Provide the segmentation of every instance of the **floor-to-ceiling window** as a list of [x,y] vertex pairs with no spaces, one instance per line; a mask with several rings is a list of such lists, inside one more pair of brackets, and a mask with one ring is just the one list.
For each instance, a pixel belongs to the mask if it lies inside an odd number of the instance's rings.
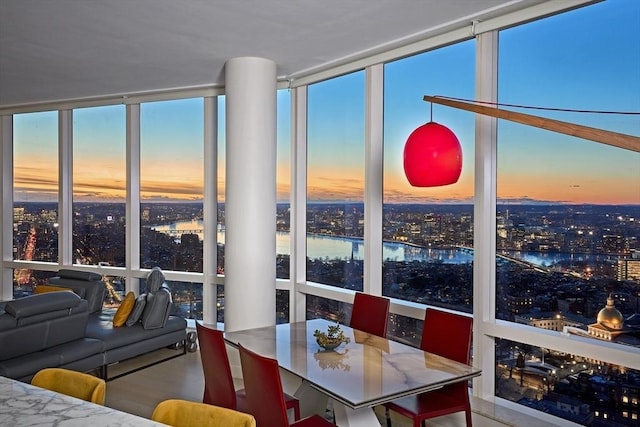
[[[203,272],[203,229],[207,225],[203,223],[204,107],[202,97],[158,102],[142,103],[140,109],[140,267],[145,268],[159,267],[164,270],[186,272]],[[202,318],[202,283],[175,281],[169,282],[174,298],[174,304],[181,313],[189,317]],[[144,290],[146,286],[142,283],[140,289]]]
[[123,105],[77,109],[73,112],[73,264],[96,265],[125,266],[125,192],[126,188],[125,119],[125,109]]
[[[72,264],[122,267],[126,266],[125,244],[126,238],[126,128],[125,107],[120,105],[73,109],[72,142],[73,151],[72,160],[72,185],[73,189],[72,222]],[[125,293],[126,281],[122,276],[105,276],[102,277],[107,286],[105,305],[119,305]]]
[[276,253],[277,258],[276,273],[276,277],[280,279],[289,279],[290,275],[290,214],[291,168],[290,164],[291,160],[291,98],[289,90],[279,90],[277,94],[277,166],[276,175],[277,195],[276,242],[277,246]]
[[[58,111],[17,114],[13,116],[13,228],[13,260],[57,263],[58,257]],[[28,268],[14,269],[14,297],[30,294],[36,285],[49,277],[51,273],[41,272]]]
[[[433,106],[423,101],[424,95],[443,95],[468,99],[474,96],[475,41],[466,41],[457,44],[385,64],[384,73],[384,146],[383,233],[383,294],[390,297],[467,312],[472,312],[473,213],[474,139],[474,123],[472,114],[440,106]],[[404,173],[403,162],[403,150],[408,137],[415,128],[431,121],[444,125],[456,134],[463,148],[463,166],[460,178],[456,184],[434,187],[411,187]],[[398,316],[391,323],[391,333],[415,343],[419,342],[419,327],[413,319]]]
[[[564,318],[526,316],[533,311],[591,312],[591,320],[606,305],[609,294],[598,282],[601,274],[611,274],[613,305],[625,318],[638,311],[640,296],[624,290],[637,285],[636,260],[631,254],[639,215],[623,212],[640,204],[637,198],[629,203],[611,201],[615,193],[638,194],[638,153],[601,146],[595,154],[583,149],[597,143],[567,138],[557,140],[551,133],[500,122],[498,150],[497,262],[496,324],[514,332],[496,341],[496,395],[542,408],[569,388],[599,397],[609,390],[607,385],[594,389],[604,379],[616,378],[619,392],[611,393],[622,409],[614,415],[637,421],[637,351],[626,352],[628,362],[620,361],[618,345],[587,337],[592,345],[549,345],[548,336],[561,337],[559,329],[580,327]],[[639,111],[637,79],[624,80],[624,73],[602,80],[610,68],[619,72],[638,70],[638,35],[626,32],[623,23],[639,15],[635,1],[615,0],[501,32],[500,41],[500,102],[579,108]],[[402,171],[393,169],[409,131],[430,119],[429,105],[421,99],[426,94],[472,98],[474,42],[467,41],[385,64],[384,239],[394,244],[473,244],[472,211],[461,211],[471,206],[473,165],[473,154],[468,137],[472,132],[472,115],[434,105],[433,119],[453,129],[463,144],[464,166],[459,184],[435,189],[401,188]],[[364,180],[365,72],[358,72],[309,85],[307,222],[307,279],[336,289],[362,289],[362,258]],[[180,248],[184,233],[195,258],[203,244],[189,233],[172,230],[170,224],[194,221],[199,215],[179,205],[198,191],[178,193],[176,184],[193,184],[175,169],[177,160],[188,153],[193,169],[201,167],[202,149],[183,144],[182,136],[202,128],[202,110],[194,109],[193,119],[181,116],[201,99],[141,104],[141,166],[132,169],[141,175],[141,247],[140,262],[143,269],[158,263],[178,276],[202,273],[202,266],[177,267],[190,256]],[[57,112],[14,114],[14,261],[25,261],[28,252],[39,263],[57,263],[58,146]],[[427,272],[421,266],[406,282],[397,271],[403,264],[396,253],[382,256],[385,295],[470,312],[470,288],[453,296],[452,291],[471,284],[471,273],[455,285],[445,284],[442,271],[454,264],[462,268],[452,277],[463,278],[466,265],[447,257],[437,260],[437,276],[428,276],[439,291],[419,293],[402,294],[409,284],[420,285]],[[542,111],[537,114],[638,135],[638,116],[563,115]],[[202,316],[201,287],[197,282],[170,281],[185,316]],[[278,96],[278,232],[286,233],[288,225],[284,179],[290,173],[280,166],[282,125],[281,92]],[[399,197],[408,192],[417,197],[406,201],[409,209],[431,205],[429,209],[400,222]],[[83,191],[76,158],[85,142],[74,135],[74,205]],[[575,251],[585,248],[606,252],[600,264],[592,266]],[[575,254],[569,263],[557,262],[550,254],[560,242]],[[219,201],[224,202],[224,137],[219,152]],[[551,277],[559,280],[553,290],[540,295],[528,295]],[[589,406],[593,418],[611,420],[613,416],[604,406]],[[16,279],[44,277],[55,273],[16,270]],[[540,200],[556,202],[571,210],[540,211]],[[286,248],[278,252],[278,278],[285,279]],[[285,290],[278,290],[279,318],[287,318]],[[326,311],[325,299],[312,295],[309,310]],[[539,191],[551,185],[563,197],[549,200]],[[575,209],[590,204],[617,207],[591,217],[597,209]],[[581,411],[585,400],[568,402],[566,409]],[[590,196],[582,203],[572,202],[570,196],[577,192]],[[584,20],[585,27],[579,30],[564,19]],[[566,63],[579,56],[581,67],[568,69]],[[30,235],[38,237],[34,251],[27,251]],[[224,206],[222,202],[218,218],[224,232]],[[402,112],[406,102],[412,105],[405,117],[393,117]],[[32,155],[27,148],[49,141]],[[609,363],[607,349],[611,347],[617,363]],[[481,381],[490,381],[494,372],[484,371]],[[81,120],[84,110],[74,110],[74,121]],[[164,145],[161,136],[173,137],[173,145]],[[590,179],[574,180],[588,169]],[[144,240],[153,225],[155,239]],[[528,258],[524,252],[534,252],[545,257]],[[530,324],[523,333],[515,321]],[[553,36],[553,43],[544,45],[545,34]],[[17,295],[29,287],[16,283]],[[328,308],[339,317],[343,307]],[[220,97],[219,114],[224,112],[224,97]],[[585,97],[603,104],[584,104]],[[558,94],[549,89],[561,81]],[[43,136],[32,140],[27,130]],[[222,276],[224,265],[222,255],[218,264]],[[560,228],[568,229],[556,243]],[[578,339],[567,332],[566,342]],[[628,46],[619,52],[609,46]]]
[[[524,341],[497,340],[496,395],[584,425],[605,422],[633,425],[638,424],[640,379],[635,351],[629,350],[628,366],[610,361],[607,348],[618,346],[640,347],[638,323],[640,300],[640,280],[627,269],[640,261],[640,153],[600,143],[500,120],[498,124],[497,203],[496,318],[547,330],[594,345],[593,350],[576,354],[564,348],[550,348]],[[614,113],[640,111],[640,41],[637,31],[640,20],[640,7],[638,2],[623,0],[600,4],[502,31],[499,37],[498,97],[501,103],[510,104],[510,109],[627,134],[640,135],[640,116]],[[582,111],[534,110],[519,108],[518,105]]]
[[[364,72],[360,71],[310,85],[308,89],[307,150],[307,173],[306,276],[308,281],[353,290],[363,290],[363,282],[364,182],[364,124],[365,102],[364,98],[365,80]],[[337,307],[324,307],[325,299],[308,299],[307,304],[312,316],[318,316],[325,312],[336,314]]]
[[[291,184],[291,95],[289,90],[277,90],[277,115],[276,135],[277,150],[276,154],[277,164],[276,175],[277,197],[276,220],[276,279],[288,280],[290,276],[291,247],[290,242]],[[287,289],[276,289],[276,322],[281,323],[290,322],[290,311],[289,307],[291,287],[290,281]]]

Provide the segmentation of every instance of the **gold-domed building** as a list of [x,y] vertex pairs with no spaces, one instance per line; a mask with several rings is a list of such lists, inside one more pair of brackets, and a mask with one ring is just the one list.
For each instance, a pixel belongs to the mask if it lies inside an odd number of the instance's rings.
[[599,311],[595,323],[588,326],[588,334],[594,337],[605,340],[612,340],[617,336],[626,332],[625,321],[624,317],[620,311],[615,308],[614,301],[612,295],[608,296],[606,306]]

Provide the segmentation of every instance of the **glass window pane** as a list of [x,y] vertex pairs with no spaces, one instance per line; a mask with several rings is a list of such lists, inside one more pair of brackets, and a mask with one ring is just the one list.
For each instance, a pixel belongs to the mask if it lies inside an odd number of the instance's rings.
[[282,279],[288,279],[290,275],[289,267],[290,263],[290,241],[289,237],[290,229],[290,205],[291,171],[290,165],[291,159],[290,153],[291,149],[291,98],[289,90],[279,90],[277,94],[277,191],[276,256],[276,277]]
[[[203,314],[202,283],[198,283],[177,281],[165,281],[170,290],[172,298],[172,305],[170,314],[180,316],[185,318],[203,320]],[[147,287],[146,278],[140,279],[140,294],[147,293]]]
[[[640,260],[640,153],[500,120],[498,138],[497,189],[497,267],[496,316],[501,319],[523,323],[542,328],[571,331],[600,339],[592,325],[599,324],[598,315],[612,297],[612,311],[626,319],[637,312],[638,278],[628,273]],[[640,3],[622,1],[599,4],[501,32],[500,37],[499,88],[501,101],[516,103],[523,100],[532,105],[589,110],[640,111],[640,98],[630,94],[640,92],[640,59],[611,52],[630,52],[640,44],[640,37],[633,16],[640,14]],[[592,126],[640,135],[640,122],[636,116],[545,111],[539,114],[565,121],[587,123]],[[604,333],[614,342],[640,346],[640,340],[631,333]],[[565,57],[560,75],[555,59]],[[599,37],[584,32],[589,28],[597,28]],[[536,80],[536,90],[532,91],[530,82]]]
[[623,426],[637,425],[640,408],[640,371],[573,354],[559,352],[552,349],[532,346],[528,344],[502,339],[496,339],[496,396],[509,400],[534,409],[571,421],[580,425],[598,426],[602,425]]
[[352,305],[335,300],[321,297],[316,295],[306,294],[306,319],[309,320],[320,318],[341,323],[347,324],[350,318]]
[[[217,230],[217,273],[224,276],[225,232],[225,223],[226,171],[226,96],[218,96],[218,141],[217,164],[218,172],[217,217],[218,223],[216,224]],[[219,318],[223,312],[223,306],[219,306]]]
[[[497,339],[496,395],[583,425],[636,425],[638,421],[638,383],[636,350],[640,345],[637,317],[640,310],[639,278],[633,273],[640,262],[640,153],[501,120],[498,124],[496,272],[496,318],[558,332],[568,339],[586,343],[581,354],[568,354],[519,342]],[[630,0],[600,3],[500,32],[498,88],[499,102],[537,107],[610,112],[640,111],[640,55],[634,55],[640,45],[637,29],[640,3]],[[514,110],[640,137],[640,122],[637,115],[610,114],[510,108]],[[629,353],[629,367],[612,365],[605,360],[611,345]]]
[[[45,112],[17,114],[13,116],[13,201],[13,259],[18,260],[52,262],[58,262],[58,112]],[[15,292],[20,293],[25,289],[29,289],[33,283],[31,269],[14,269]]]
[[307,204],[307,280],[348,289],[362,290],[363,269],[364,193],[364,72],[358,72],[308,86]]
[[386,64],[384,87],[384,182],[383,231],[383,295],[468,312],[472,312],[473,266],[473,243],[474,117],[470,113],[437,105],[433,106],[433,121],[447,127],[456,135],[462,146],[463,156],[462,173],[457,183],[438,187],[412,187],[405,176],[403,164],[403,154],[406,141],[413,130],[431,120],[431,105],[423,101],[424,95],[441,95],[470,99],[474,98],[475,41],[468,41]]
[[126,226],[125,217],[126,165],[126,132],[125,105],[78,109],[73,111],[73,252],[75,264],[107,265],[125,267],[125,236]]
[[119,307],[124,298],[126,294],[126,277],[120,276],[108,276],[104,275],[101,280],[105,283],[106,289],[105,296],[103,306],[109,308],[115,308]]
[[48,279],[57,275],[57,272],[33,270],[17,269],[14,270],[13,291],[13,295],[14,299],[20,298],[31,295],[35,292],[36,285],[48,285]]
[[282,290],[276,289],[276,324],[289,323],[289,290]]
[[141,104],[141,180],[141,247],[140,262],[143,269],[157,266],[165,270],[191,271],[202,272],[203,196],[203,142],[204,124],[203,99],[192,99]]

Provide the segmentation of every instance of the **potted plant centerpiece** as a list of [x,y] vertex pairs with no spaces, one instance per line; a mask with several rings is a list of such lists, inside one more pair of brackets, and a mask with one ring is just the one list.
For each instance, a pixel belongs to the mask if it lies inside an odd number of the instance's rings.
[[313,334],[316,339],[317,344],[325,350],[332,350],[336,348],[343,343],[350,343],[350,338],[345,336],[338,323],[335,325],[329,325],[326,333],[316,329]]

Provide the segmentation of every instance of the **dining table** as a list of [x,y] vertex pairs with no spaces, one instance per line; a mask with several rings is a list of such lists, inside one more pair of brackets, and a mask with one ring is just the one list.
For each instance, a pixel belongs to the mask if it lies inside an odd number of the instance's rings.
[[225,332],[225,340],[233,347],[242,346],[260,355],[276,359],[281,369],[300,379],[300,386],[293,394],[300,400],[301,414],[305,416],[316,413],[324,416],[329,400],[333,408],[336,424],[340,427],[370,427],[381,424],[372,408],[398,398],[435,390],[449,384],[468,380],[481,374],[481,369],[436,355],[404,343],[370,334],[339,324],[340,328],[349,341],[332,350],[325,350],[316,342],[315,331],[327,332],[329,326],[336,326],[334,322],[322,318],[229,332]]
[[0,376],[0,426],[13,427],[39,427],[48,426],[71,427],[142,427],[165,426],[167,425],[111,408],[79,399],[13,379]]

